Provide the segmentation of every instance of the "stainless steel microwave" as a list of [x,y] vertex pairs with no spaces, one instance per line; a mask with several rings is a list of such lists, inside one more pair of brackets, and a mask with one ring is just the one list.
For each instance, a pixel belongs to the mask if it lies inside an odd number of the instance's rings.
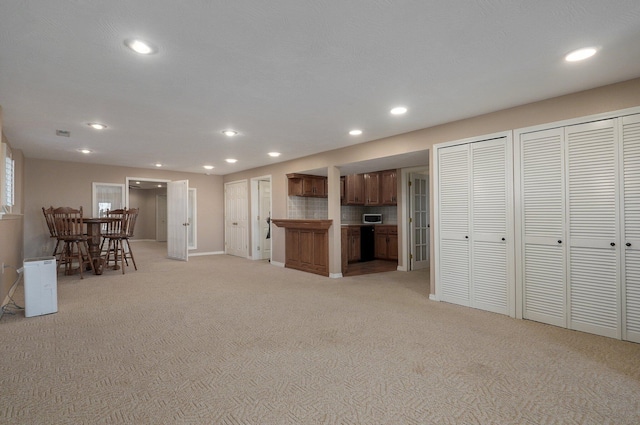
[[365,224],[382,224],[382,214],[366,213],[364,213],[362,218],[362,222]]

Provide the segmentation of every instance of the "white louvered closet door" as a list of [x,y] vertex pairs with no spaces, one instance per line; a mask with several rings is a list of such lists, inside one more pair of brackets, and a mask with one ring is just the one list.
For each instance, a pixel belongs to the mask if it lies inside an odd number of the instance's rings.
[[624,246],[624,282],[623,287],[624,297],[623,322],[624,328],[623,339],[640,343],[640,115],[634,115],[623,118],[622,138],[623,142],[623,168],[624,236],[623,240]]
[[538,132],[522,134],[520,138],[519,152],[520,168],[521,217],[523,236],[523,249],[521,274],[523,283],[523,318],[563,327],[567,327],[566,310],[565,228],[564,160],[563,151],[564,128],[557,128]]
[[437,265],[439,273],[438,283],[441,300],[462,305],[469,306],[470,263],[469,247],[469,145],[460,145],[438,149],[438,185],[439,193],[438,197],[439,209],[439,260]]
[[511,242],[507,243],[507,235],[510,221],[509,210],[510,195],[508,173],[511,155],[505,137],[493,140],[471,143],[471,237],[471,279],[470,292],[471,306],[485,310],[508,315],[508,301],[507,297],[510,279],[509,260],[511,250],[507,251],[507,246],[512,246]]
[[569,255],[568,285],[569,328],[611,337],[621,338],[620,316],[619,269],[618,217],[617,176],[617,132],[616,119],[565,127],[568,207]]

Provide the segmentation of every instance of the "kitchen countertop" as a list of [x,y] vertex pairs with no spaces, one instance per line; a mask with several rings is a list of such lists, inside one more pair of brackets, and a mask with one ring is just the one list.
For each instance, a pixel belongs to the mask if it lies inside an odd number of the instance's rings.
[[341,225],[342,227],[357,226],[361,226],[359,227],[366,226],[377,226],[384,225],[395,226],[399,225],[396,223],[384,222],[379,224],[375,223],[371,223],[353,222],[342,222]]

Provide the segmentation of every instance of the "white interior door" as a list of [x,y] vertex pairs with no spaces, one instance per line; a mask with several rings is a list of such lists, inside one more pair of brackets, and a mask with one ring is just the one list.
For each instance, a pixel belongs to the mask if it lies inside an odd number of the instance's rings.
[[261,254],[260,258],[265,259],[271,259],[271,227],[270,223],[271,215],[271,182],[268,180],[261,180],[258,182],[259,202],[259,217],[258,215],[260,234],[260,248]]
[[248,257],[248,199],[247,180],[244,181],[225,183],[225,249],[227,254],[243,257]]
[[624,279],[623,328],[624,332],[623,338],[640,344],[640,114],[623,118],[623,167],[624,187],[623,191],[624,213],[624,248]]
[[618,213],[619,207],[617,192],[617,166],[618,158],[616,121],[612,119],[566,127],[565,132],[566,143],[567,189],[569,261],[568,278],[569,328],[611,337],[621,338],[620,316],[619,267]]
[[156,195],[156,242],[167,242],[167,195]]
[[188,261],[188,180],[182,180],[167,183],[167,243],[168,257],[174,259]]
[[429,210],[428,175],[419,173],[410,173],[409,178],[411,183],[409,192],[410,206],[410,269],[415,270],[429,267]]
[[471,152],[471,248],[472,256],[471,271],[471,298],[473,307],[502,314],[509,314],[511,287],[511,271],[513,243],[510,230],[512,223],[510,212],[511,208],[510,166],[511,162],[510,146],[504,138],[479,142],[470,144]]
[[438,233],[437,237],[439,241],[436,263],[438,270],[438,276],[436,290],[441,300],[467,306],[470,304],[470,251],[469,240],[470,230],[469,226],[470,208],[469,166],[470,158],[469,145],[460,145],[438,149]]
[[437,207],[436,294],[441,300],[494,312],[515,316],[515,299],[513,222],[512,169],[511,144],[508,135],[491,139],[474,141],[454,146],[437,148]]
[[565,215],[564,164],[564,129],[559,128],[520,135],[519,150],[522,236],[523,243],[521,277],[523,284],[523,318],[563,327],[567,327],[566,306],[566,250]]

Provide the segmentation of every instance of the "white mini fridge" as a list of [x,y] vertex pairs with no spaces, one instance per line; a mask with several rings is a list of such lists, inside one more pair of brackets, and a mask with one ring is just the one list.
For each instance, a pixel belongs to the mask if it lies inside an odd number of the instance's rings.
[[25,316],[29,317],[48,314],[57,312],[57,274],[56,261],[55,257],[39,257],[39,258],[24,259],[24,277],[25,299]]

